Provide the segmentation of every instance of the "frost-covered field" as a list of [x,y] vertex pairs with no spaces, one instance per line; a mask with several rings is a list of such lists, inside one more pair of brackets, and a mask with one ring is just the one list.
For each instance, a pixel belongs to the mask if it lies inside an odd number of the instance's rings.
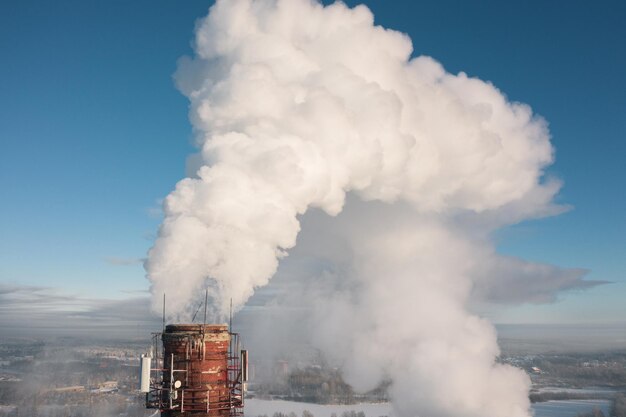
[[[304,410],[308,410],[316,417],[330,417],[334,413],[339,417],[344,412],[348,411],[363,412],[366,417],[393,416],[391,405],[387,403],[375,404],[331,405],[324,405],[276,400],[274,401],[266,400],[250,399],[245,402],[245,416],[254,417],[266,415],[272,417],[275,412],[280,412],[287,414],[292,412],[301,417]],[[605,415],[609,415],[610,401],[606,400],[570,400],[566,401],[551,401],[533,404],[533,409],[536,417],[573,417],[582,412],[587,412],[596,407],[602,410]]]

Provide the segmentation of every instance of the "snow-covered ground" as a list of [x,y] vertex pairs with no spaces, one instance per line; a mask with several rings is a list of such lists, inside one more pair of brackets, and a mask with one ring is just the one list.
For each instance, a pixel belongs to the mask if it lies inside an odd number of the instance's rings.
[[331,417],[332,413],[336,413],[337,417],[341,417],[341,414],[345,411],[353,411],[358,412],[363,411],[367,417],[392,416],[391,412],[392,408],[390,403],[382,403],[374,404],[368,403],[349,405],[325,405],[277,400],[246,399],[244,408],[246,417],[254,417],[266,415],[272,417],[275,412],[280,412],[287,414],[294,412],[299,417],[301,417],[304,410],[308,410],[316,417]]
[[[339,417],[346,411],[362,412],[368,417],[375,417],[386,416],[393,417],[392,408],[389,403],[371,404],[337,405],[324,405],[276,400],[247,399],[245,403],[245,416],[250,417],[264,416],[272,417],[275,412],[280,412],[287,414],[292,412],[301,417],[304,410],[308,410],[316,417],[330,417],[334,413]],[[589,411],[596,407],[602,410],[604,415],[608,416],[611,402],[607,400],[569,400],[565,401],[551,401],[533,404],[533,409],[536,417],[573,417],[580,413]]]

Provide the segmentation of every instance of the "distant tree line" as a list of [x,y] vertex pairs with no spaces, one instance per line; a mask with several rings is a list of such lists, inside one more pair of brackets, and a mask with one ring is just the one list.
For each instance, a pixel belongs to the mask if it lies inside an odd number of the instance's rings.
[[579,393],[581,392],[561,391],[555,392],[546,392],[530,393],[529,397],[532,403],[560,400],[578,400],[601,399],[607,399],[607,394],[603,392],[587,392]]
[[626,386],[626,353],[622,352],[614,352],[601,354],[597,353],[591,354],[587,354],[544,356],[536,359],[532,365],[541,369],[544,379],[554,378],[573,386],[609,386],[621,388]]
[[311,366],[301,369],[296,369],[281,380],[276,379],[269,382],[260,383],[254,387],[255,395],[261,398],[279,398],[287,400],[320,404],[354,404],[358,402],[383,402],[389,400],[388,391],[390,381],[383,382],[376,388],[363,394],[355,393],[350,385],[344,381],[340,370],[336,369],[317,366]]

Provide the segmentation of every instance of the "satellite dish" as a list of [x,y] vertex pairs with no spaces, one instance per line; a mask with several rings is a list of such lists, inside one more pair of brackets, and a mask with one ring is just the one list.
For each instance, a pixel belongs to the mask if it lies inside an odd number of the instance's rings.
[[175,389],[179,389],[182,385],[182,382],[180,380],[176,380],[174,383],[174,387]]

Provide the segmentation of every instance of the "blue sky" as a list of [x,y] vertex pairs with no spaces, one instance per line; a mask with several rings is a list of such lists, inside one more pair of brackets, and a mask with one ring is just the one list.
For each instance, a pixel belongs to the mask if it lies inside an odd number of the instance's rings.
[[[195,20],[206,14],[210,1],[41,1],[24,0],[0,5],[0,186],[0,284],[7,286],[47,287],[88,299],[121,299],[135,296],[149,287],[141,263],[157,230],[159,202],[185,174],[185,157],[193,151],[186,99],[176,91],[171,77],[179,57],[190,54]],[[453,73],[461,71],[492,82],[512,100],[526,102],[549,122],[557,159],[548,172],[566,182],[558,201],[573,206],[573,210],[557,217],[529,222],[504,230],[499,237],[500,252],[561,266],[589,268],[589,278],[615,282],[580,293],[566,294],[554,305],[517,307],[496,317],[502,322],[578,322],[623,321],[626,317],[626,162],[626,46],[626,3],[620,1],[518,2],[484,1],[446,1],[430,2],[367,0],[378,24],[410,34],[417,55],[431,55]]]

